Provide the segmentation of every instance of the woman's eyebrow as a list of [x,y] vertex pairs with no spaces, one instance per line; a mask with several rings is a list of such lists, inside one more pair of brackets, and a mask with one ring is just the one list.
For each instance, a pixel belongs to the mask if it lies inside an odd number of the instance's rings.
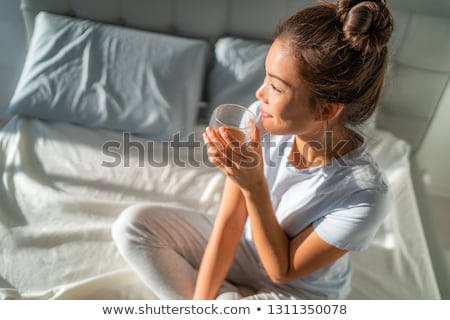
[[286,85],[287,86],[291,88],[294,86],[292,85],[291,84],[280,77],[276,75],[269,73],[267,73],[267,75],[280,81]]

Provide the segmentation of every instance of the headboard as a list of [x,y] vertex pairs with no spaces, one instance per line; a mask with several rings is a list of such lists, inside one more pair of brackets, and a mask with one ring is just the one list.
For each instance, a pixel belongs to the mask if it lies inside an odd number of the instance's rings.
[[[445,101],[445,92],[450,90],[450,1],[446,0],[388,0],[394,16],[395,29],[391,44],[391,64],[387,79],[384,98],[377,122],[379,127],[390,131],[411,144],[413,151],[418,150],[425,136],[437,109],[450,106],[450,101]],[[269,41],[274,30],[278,23],[300,8],[318,3],[314,0],[82,0],[21,0],[21,6],[29,39],[33,31],[34,18],[39,11],[44,11],[157,32],[176,34],[183,36],[208,39],[212,43],[221,35],[232,35]]]

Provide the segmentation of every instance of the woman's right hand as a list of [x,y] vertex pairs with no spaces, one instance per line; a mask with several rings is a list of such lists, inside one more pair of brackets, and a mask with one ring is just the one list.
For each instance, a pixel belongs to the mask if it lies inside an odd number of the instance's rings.
[[261,184],[265,180],[264,175],[262,151],[258,127],[257,127],[250,143],[246,144],[234,139],[232,134],[225,128],[221,127],[218,131],[208,127],[203,137],[208,149],[208,155],[210,162],[214,164],[228,177],[232,180],[244,191],[252,190],[254,186]]

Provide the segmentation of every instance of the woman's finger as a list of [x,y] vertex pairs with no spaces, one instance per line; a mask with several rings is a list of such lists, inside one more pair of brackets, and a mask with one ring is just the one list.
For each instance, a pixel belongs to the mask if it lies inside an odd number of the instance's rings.
[[222,148],[220,144],[217,142],[213,142],[209,135],[205,132],[203,134],[203,139],[205,143],[206,149],[207,147],[207,154],[209,158],[214,157],[219,157],[223,156]]
[[228,137],[222,136],[220,132],[208,127],[205,132],[204,139],[207,144],[208,148],[208,155],[211,160],[211,162],[215,163],[217,162],[211,159],[215,157],[220,159],[223,166],[228,167],[232,167],[236,156],[233,152],[233,150],[235,143],[229,143]]
[[252,136],[252,141],[257,142],[259,143],[261,140],[259,127],[257,126],[256,126]]
[[234,163],[238,165],[241,163],[244,157],[243,151],[243,147],[245,147],[245,145],[238,139],[225,128],[220,128],[219,130],[219,134],[221,137],[226,143],[225,147],[224,152],[227,158],[228,158]]

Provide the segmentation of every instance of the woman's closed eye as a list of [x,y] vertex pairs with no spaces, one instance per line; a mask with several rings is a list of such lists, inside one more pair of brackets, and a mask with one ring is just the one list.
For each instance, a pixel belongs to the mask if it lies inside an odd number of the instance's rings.
[[273,84],[270,84],[271,88],[277,92],[280,93],[283,91],[277,87]]

